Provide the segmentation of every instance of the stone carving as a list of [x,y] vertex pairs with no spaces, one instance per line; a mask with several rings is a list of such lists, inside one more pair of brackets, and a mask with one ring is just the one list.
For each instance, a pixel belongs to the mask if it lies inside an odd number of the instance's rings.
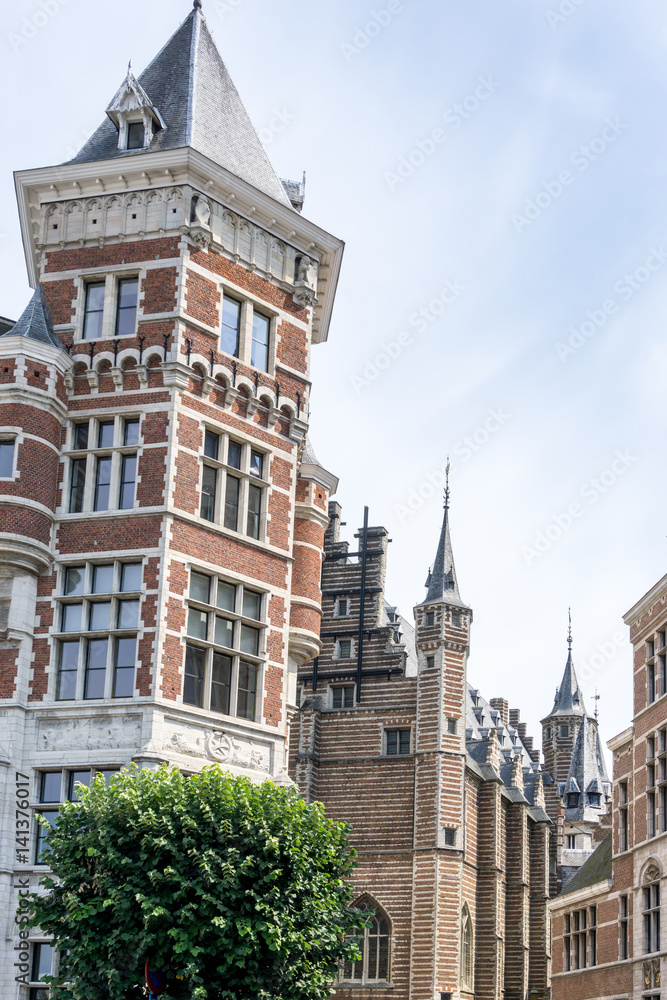
[[316,269],[315,262],[306,255],[299,257],[295,283],[295,290],[293,296],[296,302],[301,305],[312,305],[315,299],[316,283]]
[[211,214],[211,205],[208,199],[203,196],[193,196],[192,203],[191,223],[208,228],[209,226]]
[[266,772],[270,771],[269,756],[266,746],[255,744],[247,740],[242,741],[223,731],[210,731],[200,737],[179,730],[173,733],[170,740],[165,743],[166,749],[193,756],[206,757],[219,762]]
[[50,751],[98,749],[137,746],[140,738],[140,718],[136,716],[115,716],[97,717],[93,716],[87,719],[41,720],[38,724],[39,744],[43,750]]
[[643,881],[644,884],[648,884],[656,881],[661,878],[661,874],[659,869],[657,865],[651,864],[646,870],[644,874]]

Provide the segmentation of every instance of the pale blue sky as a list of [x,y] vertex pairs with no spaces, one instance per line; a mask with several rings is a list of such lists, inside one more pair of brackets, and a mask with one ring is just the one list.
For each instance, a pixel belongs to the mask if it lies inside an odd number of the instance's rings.
[[[204,14],[279,174],[295,178],[308,171],[306,214],[348,244],[329,343],[315,349],[311,436],[321,461],[341,478],[339,497],[351,535],[368,503],[373,521],[391,529],[388,593],[406,615],[423,596],[426,572],[435,552],[441,516],[440,492],[418,502],[451,452],[453,537],[461,594],[475,611],[469,678],[488,697],[503,696],[522,711],[532,733],[549,709],[566,659],[567,604],[573,605],[575,652],[589,704],[597,685],[605,740],[630,722],[630,647],[614,648],[614,636],[626,632],[620,616],[667,571],[667,490],[664,315],[667,298],[667,115],[667,12],[660,0],[458,0],[386,2],[265,0],[204,0]],[[0,314],[17,317],[28,297],[11,172],[67,159],[98,125],[131,60],[140,72],[190,10],[186,0],[17,0],[0,10],[5,141],[0,151],[0,264],[3,276]],[[608,654],[596,671],[589,666],[599,644]],[[542,551],[537,554],[534,541],[551,526]]]

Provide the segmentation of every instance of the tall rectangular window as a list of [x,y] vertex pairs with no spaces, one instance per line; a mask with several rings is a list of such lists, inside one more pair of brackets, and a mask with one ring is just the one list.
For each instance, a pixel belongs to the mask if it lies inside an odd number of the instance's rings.
[[235,477],[228,475],[226,480],[225,501],[224,526],[229,529],[236,531],[238,526],[239,494],[240,480]]
[[132,122],[127,125],[127,149],[143,149],[145,145],[145,126],[143,122]]
[[196,571],[191,571],[187,624],[188,641],[186,646],[183,694],[183,702],[219,713],[255,720],[258,709],[258,695],[265,624],[261,616],[263,604],[262,595],[241,585]]
[[137,459],[136,453],[133,455],[126,455],[122,456],[119,498],[119,509],[131,509],[134,505],[136,481]]
[[261,504],[262,494],[261,488],[253,484],[249,484],[248,491],[248,505],[247,532],[248,536],[255,539],[259,539],[260,535]]
[[239,349],[239,339],[241,308],[241,303],[234,299],[224,296],[223,299],[222,318],[221,339],[221,351],[237,358]]
[[627,960],[629,957],[629,935],[628,922],[629,912],[627,895],[621,895],[619,898],[619,960]]
[[84,322],[83,327],[83,339],[96,339],[102,336],[103,317],[105,293],[105,282],[90,283],[86,285]]
[[52,976],[54,949],[52,944],[39,942],[33,945],[32,967],[31,974],[31,982],[40,983],[44,982],[46,976]]
[[134,693],[134,676],[136,657],[136,637],[130,638],[118,638],[116,641],[114,671],[114,678],[113,697],[132,697]]
[[626,781],[619,784],[619,851],[622,852],[628,850],[628,786]]
[[266,317],[253,311],[252,341],[251,356],[251,366],[264,371],[268,371],[268,360],[270,325],[270,320]]
[[87,458],[72,460],[71,471],[70,494],[70,502],[69,509],[70,513],[78,513],[83,512],[85,492]]
[[660,884],[657,882],[649,886],[643,889],[644,949],[645,954],[660,951]]
[[118,284],[116,324],[115,336],[123,336],[134,335],[136,331],[136,324],[138,293],[138,278],[129,278],[120,280]]
[[218,472],[216,468],[204,464],[202,471],[202,484],[201,493],[200,516],[205,519],[212,522],[215,520],[215,513]]
[[656,799],[654,791],[647,794],[647,834],[649,838],[656,836],[656,817],[655,813],[656,809]]
[[64,641],[60,643],[59,667],[57,693],[57,700],[73,700],[76,696],[76,687],[80,645],[79,639],[71,641]]
[[108,510],[109,506],[112,462],[112,458],[110,457],[101,457],[97,459],[96,468],[94,506],[94,510],[98,511],[103,510]]
[[15,439],[5,439],[0,441],[0,479],[9,479],[13,477],[14,471],[14,463]]
[[655,665],[654,661],[647,664],[647,701],[649,705],[654,702],[656,698],[656,688]]

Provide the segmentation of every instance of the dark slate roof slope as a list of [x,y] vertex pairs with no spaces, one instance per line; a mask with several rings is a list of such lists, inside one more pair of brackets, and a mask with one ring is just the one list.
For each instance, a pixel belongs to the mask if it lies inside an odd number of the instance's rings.
[[45,299],[42,285],[38,284],[31,300],[18,321],[8,329],[3,332],[0,336],[20,336],[35,340],[44,344],[62,349],[62,344],[54,331],[53,326]]
[[83,162],[125,157],[189,146],[195,149],[280,203],[291,207],[291,203],[272,166],[225,66],[200,9],[195,8],[139,78],[139,83],[165,121],[166,128],[155,134],[148,150],[118,150],[118,132],[109,118],[104,122],[71,162]]
[[612,836],[610,832],[584,864],[568,883],[566,888],[560,895],[565,896],[574,892],[591,887],[612,877]]
[[0,316],[0,336],[4,334],[15,325],[15,321]]

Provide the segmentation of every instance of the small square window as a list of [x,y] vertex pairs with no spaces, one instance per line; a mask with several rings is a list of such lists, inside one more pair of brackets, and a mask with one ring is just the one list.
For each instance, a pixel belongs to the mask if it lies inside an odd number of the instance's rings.
[[445,846],[450,847],[456,847],[456,828],[444,828],[444,834]]
[[123,564],[121,570],[121,586],[120,588],[122,592],[135,592],[141,590],[142,578],[142,563],[130,563],[128,564]]
[[569,725],[561,725],[559,728],[559,734],[561,738],[567,738],[570,734],[570,730]]
[[339,659],[347,659],[351,657],[352,653],[352,645],[351,640],[339,640]]
[[426,665],[427,669],[429,669],[434,668],[435,664],[435,657],[432,655],[428,655],[426,658]]
[[410,755],[411,730],[407,729],[401,729],[399,730],[387,730],[385,734],[386,746],[386,754],[389,756],[402,755]]
[[136,446],[139,442],[139,433],[140,423],[139,419],[127,419],[124,423],[124,446]]
[[208,604],[210,592],[210,577],[206,575],[192,571],[191,575],[190,590],[190,599]]
[[205,456],[217,461],[218,460],[220,437],[219,435],[207,430],[205,433],[204,450]]
[[261,614],[262,594],[244,589],[243,596],[243,615],[247,617],[258,621],[261,620]]
[[337,615],[341,617],[346,617],[348,614],[348,599],[339,599],[337,603]]
[[65,579],[64,594],[70,596],[78,596],[84,594],[85,567],[79,566],[77,567],[67,567],[65,574]]
[[62,787],[62,771],[55,771],[53,772],[43,772],[41,776],[40,802],[45,803],[58,803],[61,801]]
[[113,589],[114,565],[103,565],[94,567],[92,592],[96,594],[103,594],[112,593]]
[[448,718],[447,723],[447,727],[448,733],[452,735],[456,735],[457,731],[457,720],[453,718]]
[[425,625],[428,627],[433,626],[435,622],[435,613],[432,611],[426,612],[425,617]]
[[114,441],[114,429],[115,425],[114,421],[106,421],[100,423],[98,429],[98,437],[97,448],[112,448]]
[[236,587],[233,585],[221,580],[218,582],[217,601],[217,607],[221,609],[233,612],[235,611],[236,592]]
[[241,445],[231,440],[228,445],[228,453],[227,464],[232,467],[240,470],[241,466]]
[[355,690],[353,686],[347,686],[343,687],[336,687],[332,689],[332,704],[333,708],[352,708],[354,705],[354,692]]
[[452,612],[451,618],[453,627],[461,627],[461,617],[460,613],[456,612]]

